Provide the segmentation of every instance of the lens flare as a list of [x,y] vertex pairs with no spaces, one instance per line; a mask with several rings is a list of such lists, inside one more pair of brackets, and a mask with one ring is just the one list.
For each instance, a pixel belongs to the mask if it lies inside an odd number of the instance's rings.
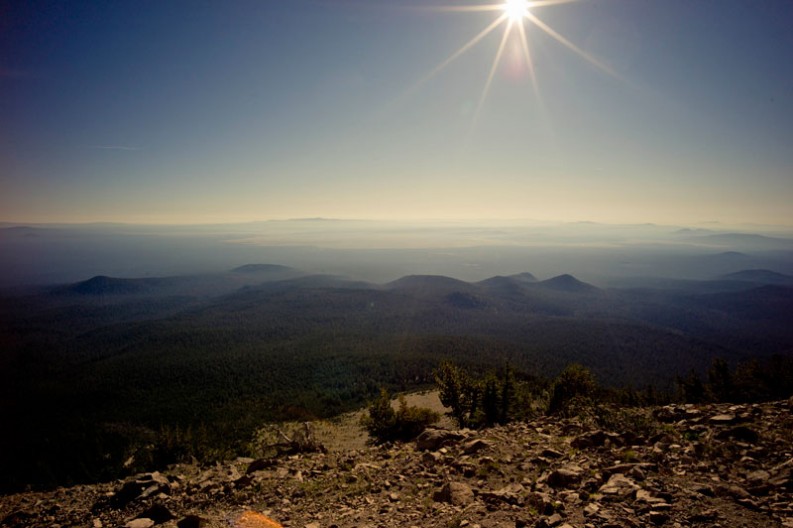
[[233,523],[234,528],[283,528],[281,524],[260,513],[252,511],[244,511]]

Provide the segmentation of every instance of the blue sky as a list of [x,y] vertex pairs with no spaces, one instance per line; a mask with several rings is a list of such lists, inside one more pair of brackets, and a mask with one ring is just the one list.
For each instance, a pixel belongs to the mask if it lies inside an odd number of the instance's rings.
[[498,11],[464,12],[436,8],[478,5],[476,1],[270,0],[262,1],[1,2],[0,9],[0,222],[90,222],[97,221],[199,223],[307,217],[394,219],[532,219],[574,221],[690,223],[703,222],[793,224],[793,2],[590,0],[529,8],[531,13],[604,68],[598,68],[529,21],[523,21],[536,79],[536,90],[515,29],[507,40],[485,98],[483,92],[505,29],[503,24],[432,77],[430,72],[502,14]]

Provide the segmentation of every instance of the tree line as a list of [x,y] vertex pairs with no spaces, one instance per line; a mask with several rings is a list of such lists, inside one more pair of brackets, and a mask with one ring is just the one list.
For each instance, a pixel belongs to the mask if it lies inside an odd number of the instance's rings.
[[[607,388],[600,385],[591,371],[578,363],[569,364],[556,378],[550,380],[517,373],[508,363],[498,371],[492,370],[482,375],[451,361],[444,361],[433,371],[435,383],[442,404],[449,409],[448,414],[460,428],[484,428],[530,418],[539,414],[570,416],[586,414],[602,405],[631,406],[655,405],[676,402],[694,403],[721,402],[741,403],[783,399],[793,395],[793,358],[776,355],[764,361],[754,359],[739,363],[732,368],[722,357],[714,359],[704,379],[693,369],[687,376],[677,376],[675,392],[657,390],[653,385],[640,390],[631,387]],[[383,388],[379,397],[372,402],[362,423],[376,442],[411,439],[438,420],[439,416],[431,410],[407,405],[404,396],[400,396],[398,410],[392,407],[390,394]]]

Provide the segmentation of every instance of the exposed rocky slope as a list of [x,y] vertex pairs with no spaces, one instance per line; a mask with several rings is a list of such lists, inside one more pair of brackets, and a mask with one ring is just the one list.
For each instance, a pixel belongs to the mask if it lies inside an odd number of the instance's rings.
[[34,527],[73,526],[146,528],[152,525],[183,528],[205,526],[267,527],[264,514],[286,527],[306,528],[445,527],[624,527],[657,526],[680,527],[793,527],[793,401],[752,405],[688,405],[626,411],[604,411],[597,429],[591,419],[544,418],[481,431],[429,430],[413,443],[345,451],[299,455],[273,460],[242,459],[208,468],[180,464],[160,473],[144,474],[119,482],[0,497],[0,525]]

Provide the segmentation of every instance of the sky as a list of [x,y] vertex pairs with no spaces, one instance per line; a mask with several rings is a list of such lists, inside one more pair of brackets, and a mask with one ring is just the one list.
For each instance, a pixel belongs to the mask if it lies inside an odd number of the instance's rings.
[[[689,223],[714,222],[793,225],[793,1],[587,0],[519,6],[516,18],[492,26],[505,13],[500,0],[479,11],[485,0],[288,0],[54,2],[0,0],[0,222],[216,223],[311,217],[405,220],[474,219],[530,219],[568,221]],[[464,46],[491,25],[494,29],[469,47]]]

